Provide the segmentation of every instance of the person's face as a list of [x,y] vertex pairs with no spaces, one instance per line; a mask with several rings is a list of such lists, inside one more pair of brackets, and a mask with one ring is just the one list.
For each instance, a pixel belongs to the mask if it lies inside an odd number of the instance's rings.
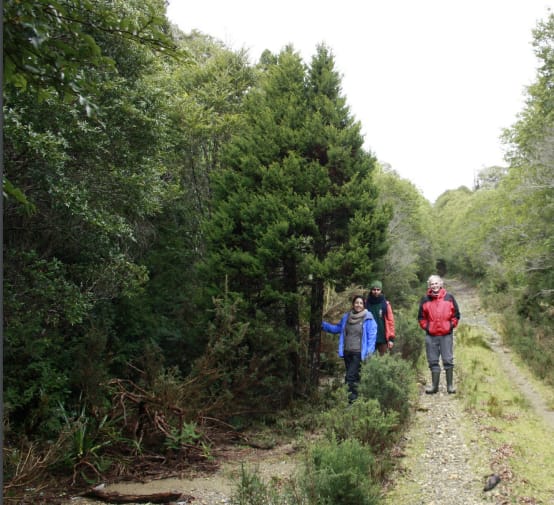
[[371,295],[374,296],[379,296],[381,293],[381,288],[373,287],[371,289]]
[[354,312],[359,312],[363,310],[364,308],[364,302],[362,298],[356,298],[353,303],[353,308]]
[[430,287],[432,291],[436,293],[437,292],[439,291],[441,286],[440,287],[440,282],[436,281],[434,281],[430,283]]

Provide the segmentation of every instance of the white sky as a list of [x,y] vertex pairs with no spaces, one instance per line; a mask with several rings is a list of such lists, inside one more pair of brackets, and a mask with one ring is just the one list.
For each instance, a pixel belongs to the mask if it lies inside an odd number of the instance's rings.
[[276,53],[290,43],[309,64],[318,43],[325,43],[335,55],[336,68],[342,77],[342,91],[356,120],[361,122],[367,148],[382,162],[388,163],[403,177],[412,181],[432,203],[446,189],[455,189],[462,185],[472,188],[474,176],[482,168],[503,163],[503,147],[499,139],[503,129],[512,126],[523,107],[525,87],[534,81],[538,62],[531,47],[532,33],[538,20],[545,20],[554,0],[283,0],[273,2],[259,0],[169,0],[168,18],[188,34],[193,28],[220,40],[232,49],[247,49],[252,61],[256,62],[265,48]]

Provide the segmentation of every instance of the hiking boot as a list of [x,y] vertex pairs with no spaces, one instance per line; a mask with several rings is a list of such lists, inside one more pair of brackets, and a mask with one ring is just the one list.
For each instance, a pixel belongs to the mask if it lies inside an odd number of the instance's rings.
[[426,389],[425,392],[427,394],[434,394],[438,392],[440,377],[440,371],[434,372],[436,371],[432,371],[431,378],[432,376],[432,383],[431,387]]
[[447,392],[450,394],[456,393],[456,390],[453,385],[453,368],[450,368],[445,370],[447,385]]

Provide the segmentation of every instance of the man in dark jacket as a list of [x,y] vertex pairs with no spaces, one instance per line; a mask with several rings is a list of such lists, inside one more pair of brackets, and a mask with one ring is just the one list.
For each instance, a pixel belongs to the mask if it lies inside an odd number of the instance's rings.
[[390,302],[385,297],[382,290],[382,282],[378,280],[374,280],[370,285],[370,291],[365,303],[366,308],[371,312],[377,324],[377,333],[376,348],[380,356],[393,349],[395,337],[395,325],[394,316]]
[[431,373],[432,386],[426,390],[426,394],[434,394],[438,392],[440,377],[440,366],[439,362],[441,358],[447,381],[447,392],[451,394],[457,392],[453,386],[453,369],[454,365],[453,348],[453,330],[457,327],[460,317],[459,309],[455,298],[444,289],[442,279],[437,275],[431,275],[428,280],[428,290],[426,295],[422,298],[419,306],[418,317],[419,325],[426,332],[425,343],[427,360]]

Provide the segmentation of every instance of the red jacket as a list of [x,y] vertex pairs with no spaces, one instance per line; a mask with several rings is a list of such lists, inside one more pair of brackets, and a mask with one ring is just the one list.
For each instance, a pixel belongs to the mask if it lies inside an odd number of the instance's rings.
[[458,324],[460,317],[459,307],[454,297],[442,287],[437,294],[433,293],[431,289],[428,290],[427,295],[422,298],[420,304],[418,314],[418,319],[420,327],[428,334],[432,336],[442,336],[450,334]]
[[384,318],[385,328],[385,337],[387,341],[394,341],[395,337],[395,323],[394,316],[390,302],[387,300],[386,302],[387,306],[387,310]]

